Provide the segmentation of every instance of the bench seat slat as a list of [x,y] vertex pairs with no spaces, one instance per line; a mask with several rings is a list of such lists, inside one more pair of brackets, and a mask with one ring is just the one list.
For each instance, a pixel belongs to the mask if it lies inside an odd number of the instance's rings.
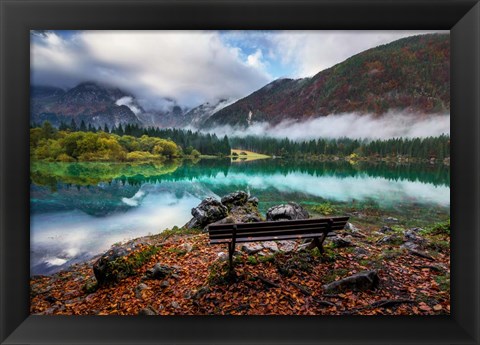
[[[282,240],[295,239],[312,238],[319,237],[324,233],[307,233],[309,234],[289,235],[270,236],[262,237],[239,237],[236,239],[236,243],[254,242],[261,241],[273,241]],[[209,244],[218,244],[229,243],[233,240],[230,238],[226,238],[224,239],[211,239]]]
[[[285,235],[305,234],[312,233],[322,233],[329,230],[327,226],[317,226],[313,227],[302,227],[286,229],[285,228],[281,229],[271,228],[261,229],[250,229],[247,231],[243,231],[241,232],[237,230],[236,237],[255,237],[272,236],[272,234]],[[225,238],[232,238],[232,231],[229,232],[215,233],[210,233],[210,238],[214,239]],[[336,225],[331,227],[329,231],[336,231],[341,230],[345,227],[344,223],[343,225]]]
[[[303,224],[295,224],[283,225],[269,224],[269,226],[261,226],[261,223],[252,223],[243,223],[249,226],[244,226],[240,228],[237,225],[237,233],[239,234],[244,232],[259,231],[269,231],[286,229],[303,228],[325,228],[328,226],[328,222],[319,223]],[[232,233],[233,225],[232,223],[228,228],[226,227],[222,229],[209,228],[209,233],[212,234]],[[331,223],[333,227],[339,227],[343,228],[347,221],[335,221]]]
[[[237,233],[249,232],[254,231],[268,231],[273,229],[280,230],[284,229],[303,228],[307,229],[308,228],[312,229],[317,228],[323,228],[327,227],[328,223],[308,224],[301,224],[293,226],[294,225],[280,225],[278,226],[272,225],[268,227],[260,227],[254,225],[257,223],[251,223],[250,227],[245,227],[238,229],[237,227]],[[229,229],[213,230],[208,231],[212,234],[232,233],[232,226]]]
[[[340,222],[344,222],[348,221],[349,217],[339,217],[312,219],[303,220],[283,221],[269,221],[254,223],[235,223],[238,230],[245,228],[249,228],[252,224],[256,224],[258,227],[285,226],[313,224],[327,224],[330,219],[332,219],[334,223]],[[232,228],[233,223],[228,223],[226,224],[212,224],[208,226],[209,231],[227,230]]]

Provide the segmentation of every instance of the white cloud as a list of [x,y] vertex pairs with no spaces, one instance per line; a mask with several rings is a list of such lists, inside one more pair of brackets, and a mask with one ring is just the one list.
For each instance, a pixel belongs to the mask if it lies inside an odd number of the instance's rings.
[[128,107],[135,115],[138,115],[141,111],[142,110],[133,103],[133,98],[129,96],[126,96],[119,99],[114,103],[119,106],[124,105]]
[[194,106],[205,101],[229,97],[242,97],[256,90],[270,80],[258,64],[249,65],[243,61],[237,49],[233,49],[223,44],[217,32],[169,31],[81,31],[68,38],[64,38],[53,32],[33,36],[31,47],[31,59],[32,83],[71,87],[82,81],[89,80],[110,84],[120,87],[135,94],[141,100],[144,107],[156,107],[158,102],[162,103],[164,98],[173,98],[183,105]]
[[287,137],[292,140],[307,140],[319,138],[340,138],[345,137],[357,139],[388,139],[398,137],[410,138],[436,136],[444,134],[450,135],[450,114],[423,115],[392,111],[379,118],[373,115],[361,115],[350,113],[320,117],[301,123],[291,120],[287,120],[273,126],[263,122],[254,123],[246,129],[237,129],[230,126],[223,126],[214,128],[209,131],[220,136],[225,135],[243,137],[250,135],[283,138]]

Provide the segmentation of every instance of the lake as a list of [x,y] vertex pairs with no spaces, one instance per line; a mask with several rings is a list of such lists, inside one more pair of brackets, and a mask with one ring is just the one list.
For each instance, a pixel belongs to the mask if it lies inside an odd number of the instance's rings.
[[[259,211],[264,214],[269,207],[293,200],[303,205],[315,216],[315,205],[328,205],[334,214],[354,214],[353,220],[382,225],[386,217],[396,217],[399,225],[424,227],[434,222],[448,218],[450,214],[450,171],[448,166],[424,164],[399,165],[382,163],[372,164],[367,163],[294,161],[278,159],[268,159],[245,162],[226,159],[203,159],[199,161],[173,161],[161,163],[130,164],[120,163],[62,163],[32,162],[31,167],[31,275],[53,273],[74,263],[86,260],[108,249],[112,244],[145,235],[158,233],[166,228],[184,225],[191,217],[190,211],[203,199],[210,196],[217,198],[237,190],[244,190],[259,199]],[[362,220],[362,212],[371,215]]]

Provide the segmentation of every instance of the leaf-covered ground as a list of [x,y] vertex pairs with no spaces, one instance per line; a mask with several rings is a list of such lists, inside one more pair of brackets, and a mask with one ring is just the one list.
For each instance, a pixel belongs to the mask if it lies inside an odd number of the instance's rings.
[[[132,254],[148,251],[150,256],[144,257],[135,273],[113,286],[97,288],[92,266],[94,260],[71,268],[51,276],[37,276],[31,278],[31,314],[55,314],[136,315],[145,310],[150,314],[169,315],[208,315],[212,314],[253,315],[344,315],[348,314],[371,315],[434,315],[450,313],[450,301],[449,276],[450,268],[449,235],[439,233],[424,234],[429,244],[419,254],[401,247],[401,243],[387,244],[377,243],[385,236],[373,229],[364,228],[359,233],[343,232],[340,236],[350,235],[355,247],[336,248],[332,242],[326,241],[326,253],[321,256],[317,249],[296,251],[302,243],[296,242],[289,252],[272,252],[266,249],[254,255],[248,255],[237,246],[238,252],[235,257],[236,280],[228,277],[227,272],[228,263],[223,260],[227,245],[210,245],[206,233],[193,233],[183,234],[173,231],[139,239],[129,244]],[[349,291],[325,293],[322,285],[365,270],[376,270],[380,279],[378,288],[361,292]],[[156,263],[176,267],[175,273],[161,280],[147,279],[144,273]],[[394,232],[401,234],[401,229],[394,228]]]

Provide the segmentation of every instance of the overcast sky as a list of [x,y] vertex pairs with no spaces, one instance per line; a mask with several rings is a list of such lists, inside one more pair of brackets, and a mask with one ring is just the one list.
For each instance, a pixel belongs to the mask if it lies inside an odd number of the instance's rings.
[[47,85],[70,88],[83,81],[94,81],[119,87],[135,95],[144,107],[150,109],[164,106],[166,98],[173,99],[183,106],[193,107],[206,101],[215,101],[221,98],[242,98],[275,79],[284,77],[295,78],[312,76],[322,70],[332,66],[361,51],[408,36],[427,33],[427,31],[42,31],[33,31],[31,35],[31,76],[33,85]]

